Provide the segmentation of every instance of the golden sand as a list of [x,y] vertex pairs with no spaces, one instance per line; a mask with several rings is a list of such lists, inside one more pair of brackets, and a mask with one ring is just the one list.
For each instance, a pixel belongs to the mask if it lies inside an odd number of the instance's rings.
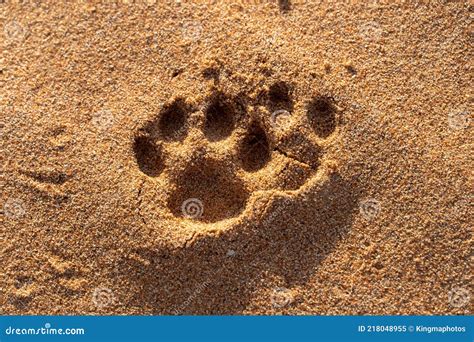
[[472,115],[473,5],[460,2],[348,4],[306,1],[244,2],[211,1],[83,2],[33,1],[22,4],[8,1],[0,3],[1,38],[0,81],[2,184],[0,308],[6,314],[472,314],[470,297],[472,234]]

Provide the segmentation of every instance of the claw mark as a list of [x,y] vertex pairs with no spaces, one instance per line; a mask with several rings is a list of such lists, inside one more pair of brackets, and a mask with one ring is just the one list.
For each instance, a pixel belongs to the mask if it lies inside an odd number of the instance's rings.
[[36,191],[42,196],[54,199],[54,200],[63,201],[68,199],[68,195],[63,191],[62,187],[72,176],[71,174],[52,169],[43,169],[41,170],[16,170],[19,175],[19,180],[20,184]]
[[19,173],[28,177],[32,178],[38,182],[59,185],[63,184],[71,178],[71,175],[61,172],[54,170],[42,170],[36,171],[20,170]]

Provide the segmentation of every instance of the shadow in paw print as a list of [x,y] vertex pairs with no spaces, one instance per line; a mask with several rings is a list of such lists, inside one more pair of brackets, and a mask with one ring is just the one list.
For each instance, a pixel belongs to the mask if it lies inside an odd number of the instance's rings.
[[286,12],[290,10],[291,10],[291,1],[289,0],[278,0],[278,2],[279,8],[281,12]]
[[[247,222],[229,231],[225,231],[218,235],[203,238],[189,246],[178,249],[162,248],[145,248],[133,251],[137,258],[125,257],[120,261],[116,276],[128,287],[129,297],[123,299],[128,307],[136,308],[141,314],[240,314],[247,307],[255,291],[263,284],[266,277],[275,275],[284,279],[287,288],[304,284],[317,270],[319,264],[335,247],[350,225],[358,200],[358,192],[355,181],[341,178],[337,173],[333,173],[325,184],[314,193],[309,193],[305,200],[285,202],[285,198],[274,198],[267,207],[266,214],[253,222]],[[227,253],[229,249],[235,250],[235,255]]]
[[241,143],[239,150],[239,153],[243,169],[250,172],[259,170],[265,166],[269,162],[271,154],[269,144],[269,142],[264,129],[258,122],[253,122],[250,126],[246,136]]
[[181,206],[189,199],[199,199],[205,201],[202,206],[200,216],[193,218],[205,222],[216,222],[228,218],[238,216],[244,208],[249,195],[242,182],[239,178],[224,167],[216,162],[208,161],[202,161],[191,166],[177,179],[176,188],[168,202],[168,206],[171,212],[177,217],[183,217],[186,213],[186,209]]
[[139,136],[135,139],[133,148],[137,163],[141,171],[145,174],[151,177],[155,177],[159,175],[163,168],[161,157],[161,150],[151,138],[146,136]]
[[150,121],[140,130],[133,143],[133,150],[139,169],[145,174],[151,177],[155,177],[159,176],[163,169],[162,154],[162,150],[161,146],[157,144],[157,140],[161,139],[165,141],[177,141],[182,139],[187,135],[186,122],[188,114],[192,111],[191,107],[187,105],[184,99],[178,98],[163,108],[155,120]]
[[185,126],[186,122],[187,114],[187,109],[185,103],[181,100],[177,100],[168,107],[164,109],[159,120],[159,128],[162,133],[164,139],[173,140],[178,140],[183,138],[186,134]]
[[312,99],[307,106],[307,113],[308,119],[315,132],[318,136],[322,138],[326,138],[332,134],[335,130],[336,126],[336,114],[337,110],[333,102],[332,98],[325,96],[317,96]]
[[285,110],[289,112],[293,110],[294,105],[292,97],[292,91],[290,85],[283,81],[278,81],[270,86],[267,95],[267,107],[270,112],[274,112],[278,110]]
[[174,141],[181,140],[187,135],[187,129],[186,122],[188,115],[193,109],[186,103],[184,99],[178,98],[169,104],[165,105],[155,120],[152,121],[147,124],[142,131],[147,135],[153,139],[160,138],[166,141]]
[[234,121],[237,109],[232,101],[223,94],[219,93],[214,95],[211,99],[208,107],[207,105],[204,129],[204,133],[209,140],[210,141],[218,141],[224,139],[230,135],[234,128]]

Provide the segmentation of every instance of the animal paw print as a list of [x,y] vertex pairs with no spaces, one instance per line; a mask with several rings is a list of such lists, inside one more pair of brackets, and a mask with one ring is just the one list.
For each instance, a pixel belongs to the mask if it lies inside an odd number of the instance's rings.
[[254,197],[278,191],[297,192],[315,175],[322,166],[325,145],[337,130],[338,110],[332,97],[319,95],[305,101],[294,101],[292,85],[279,81],[266,88],[255,92],[256,95],[229,94],[221,90],[212,89],[204,96],[202,103],[196,103],[183,97],[173,98],[153,119],[142,126],[135,138],[133,148],[139,170],[146,176],[140,190],[140,204],[149,212],[156,208],[155,218],[161,215],[168,219],[207,224],[243,218],[246,211],[251,209]]

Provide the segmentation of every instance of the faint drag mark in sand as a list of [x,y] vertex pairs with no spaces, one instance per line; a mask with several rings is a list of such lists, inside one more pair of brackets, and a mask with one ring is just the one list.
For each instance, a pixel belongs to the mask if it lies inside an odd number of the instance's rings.
[[22,42],[25,38],[27,33],[27,29],[17,21],[9,21],[11,22],[7,22],[4,26],[4,30],[5,42],[8,44],[17,42],[18,43]]
[[7,199],[8,200],[4,203],[3,210],[4,214],[7,218],[14,219],[18,219],[24,216],[26,212],[26,207],[24,203],[21,199],[11,197]]
[[146,221],[143,215],[142,216],[141,208],[142,210],[141,206],[143,198],[142,197],[142,193],[144,182],[145,181],[141,181],[141,182],[138,189],[137,196],[137,213],[144,225],[146,225]]
[[44,169],[34,170],[20,170],[19,173],[35,180],[40,183],[45,183],[57,185],[61,185],[68,181],[71,177],[71,175],[64,172],[59,171],[55,169],[48,169]]
[[379,214],[381,210],[381,203],[377,200],[373,198],[369,198],[360,202],[359,207],[360,213],[365,219],[370,221],[371,220],[375,219]]
[[448,297],[449,303],[452,307],[457,308],[461,308],[469,304],[470,302],[470,291],[465,288],[458,287],[451,289],[448,294]]
[[458,111],[453,111],[448,114],[447,119],[449,128],[454,131],[467,129],[470,125],[471,118],[471,114],[469,111],[465,110],[456,110]]
[[36,279],[25,274],[24,275],[21,271],[15,276],[13,288],[9,290],[10,297],[7,302],[12,305],[19,310],[23,310],[27,309],[30,303],[36,295],[38,289],[35,282]]
[[33,190],[45,199],[51,199],[59,203],[69,200],[69,195],[64,187],[68,181],[72,178],[72,173],[65,171],[46,167],[30,170],[18,169],[17,171],[19,175],[18,180],[19,184]]

